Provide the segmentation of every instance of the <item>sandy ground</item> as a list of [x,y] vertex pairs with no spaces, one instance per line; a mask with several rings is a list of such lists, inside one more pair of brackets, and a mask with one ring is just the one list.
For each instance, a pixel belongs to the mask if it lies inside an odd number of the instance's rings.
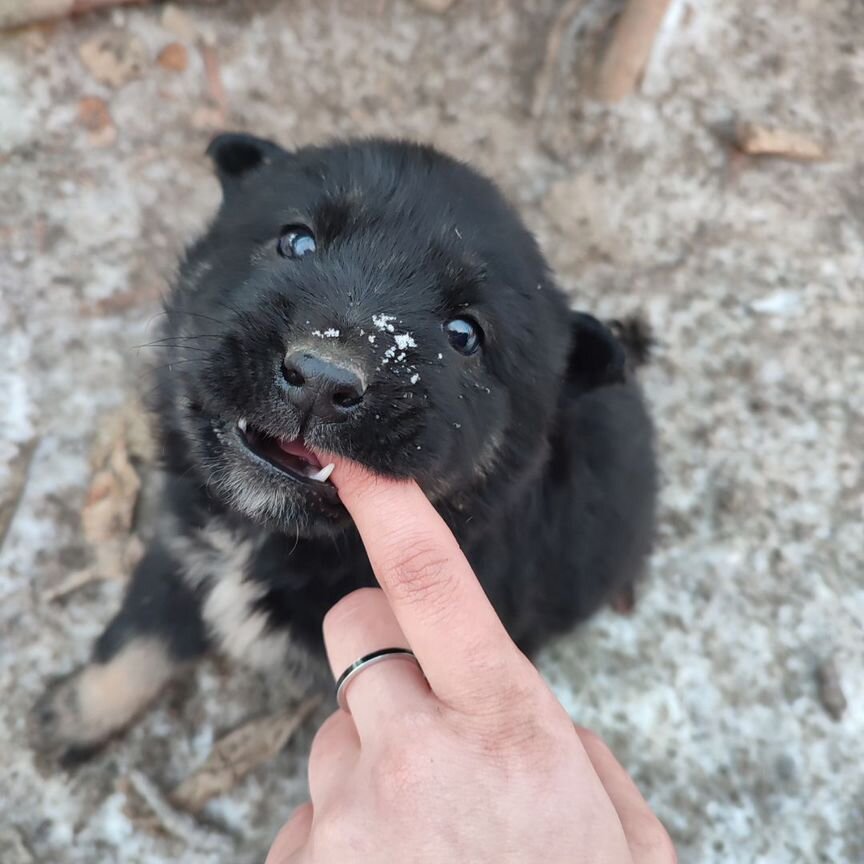
[[[673,834],[683,862],[864,862],[864,473],[864,5],[856,0],[675,0],[639,95],[611,108],[592,103],[587,80],[613,0],[591,0],[573,28],[542,118],[529,113],[557,2],[460,1],[445,15],[423,13],[407,0],[364,3],[255,2],[185,7],[186,19],[159,7],[120,11],[3,36],[0,52],[0,733],[0,862],[259,862],[272,831],[304,794],[303,767],[311,725],[280,756],[209,806],[198,823],[177,823],[160,832],[127,816],[128,777],[141,775],[166,790],[203,760],[215,736],[286,698],[278,681],[258,681],[213,663],[169,695],[124,738],[75,774],[38,768],[27,744],[24,715],[47,679],[79,663],[119,600],[120,582],[104,582],[52,603],[46,593],[83,560],[79,518],[89,477],[88,455],[102,415],[148,385],[141,369],[160,294],[182,246],[205,223],[219,196],[202,151],[217,126],[244,128],[294,144],[354,133],[390,133],[431,140],[496,176],[526,215],[577,304],[604,315],[643,309],[661,338],[657,359],[644,378],[660,430],[664,481],[661,534],[652,574],[630,617],[607,612],[545,654],[542,666],[575,718],[607,737]],[[740,158],[724,142],[722,131],[738,118],[796,130],[827,146],[828,161],[810,164]],[[122,46],[123,59],[97,80],[80,50],[102,36]],[[836,720],[821,699],[816,670],[831,662],[848,705]],[[172,71],[155,58],[172,41],[187,48],[187,68]],[[204,54],[222,83],[207,82]]]

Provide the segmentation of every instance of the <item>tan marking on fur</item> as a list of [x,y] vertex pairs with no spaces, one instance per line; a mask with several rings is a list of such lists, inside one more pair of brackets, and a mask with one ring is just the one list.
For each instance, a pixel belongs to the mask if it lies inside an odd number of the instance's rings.
[[175,672],[177,668],[160,642],[151,638],[140,638],[131,642],[107,663],[91,663],[47,692],[37,707],[37,746],[45,748],[89,746],[100,743],[124,727],[153,700]]
[[161,643],[154,639],[135,639],[106,664],[93,664],[83,669],[77,684],[77,698],[80,723],[98,740],[123,727],[155,698],[168,681],[176,668]]

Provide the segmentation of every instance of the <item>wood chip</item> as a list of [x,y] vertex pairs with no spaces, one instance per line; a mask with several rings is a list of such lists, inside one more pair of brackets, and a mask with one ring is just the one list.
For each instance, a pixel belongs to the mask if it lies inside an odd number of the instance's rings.
[[188,66],[188,52],[186,48],[183,44],[176,42],[171,42],[162,49],[157,57],[157,62],[165,69],[176,72],[183,72]]
[[176,5],[170,3],[165,5],[162,13],[161,22],[163,28],[172,33],[180,39],[186,42],[192,43],[197,39],[198,31],[194,22],[188,14],[179,9]]
[[630,0],[619,17],[599,70],[596,89],[598,98],[612,102],[621,100],[637,89],[649,60],[654,41],[668,9],[670,0]]
[[126,543],[120,544],[116,550],[112,549],[110,553],[103,552],[97,555],[98,561],[96,565],[72,572],[59,583],[45,592],[45,597],[48,602],[55,602],[93,583],[116,579],[124,580],[130,576],[135,567],[144,555],[145,549],[143,542],[136,535],[132,535]]
[[838,721],[842,718],[847,708],[847,701],[843,691],[837,667],[834,658],[829,658],[818,665],[816,672],[817,683],[820,701],[827,712],[833,720]]
[[79,48],[79,56],[94,79],[113,88],[117,88],[142,74],[147,61],[147,51],[140,40],[121,31],[114,30],[100,35],[83,43]]
[[228,101],[221,75],[221,69],[216,48],[208,44],[200,44],[200,49],[203,62],[208,98],[211,104],[220,114],[220,121],[218,125],[224,125],[228,110]]
[[734,139],[736,147],[744,154],[758,156],[771,156],[803,161],[816,161],[825,159],[827,154],[822,145],[803,135],[783,129],[766,127],[757,124],[741,122],[736,125]]
[[175,806],[194,813],[199,812],[209,800],[228,791],[253,770],[276,756],[320,702],[320,697],[311,697],[295,707],[282,712],[253,720],[234,730],[216,742],[205,763],[175,789],[170,797]]
[[55,18],[81,14],[98,9],[114,6],[144,4],[149,0],[19,0],[6,0],[0,3],[0,29],[25,26]]
[[46,591],[48,601],[59,599],[93,582],[111,579],[126,580],[144,553],[144,546],[133,530],[133,521],[141,487],[141,480],[136,465],[153,459],[153,445],[144,409],[137,401],[133,400],[101,420],[91,459],[93,474],[81,516],[82,532],[92,554],[91,565],[69,574],[58,584]]

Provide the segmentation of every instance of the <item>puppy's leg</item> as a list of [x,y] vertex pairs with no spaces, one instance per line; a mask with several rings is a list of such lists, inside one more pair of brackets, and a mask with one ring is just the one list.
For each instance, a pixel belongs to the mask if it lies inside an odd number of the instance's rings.
[[33,709],[30,730],[33,747],[49,756],[70,760],[88,755],[112,735],[127,726],[158,694],[179,669],[205,652],[207,645],[198,599],[193,591],[184,581],[176,564],[161,546],[153,545],[136,569],[121,609],[95,644],[91,661],[70,675],[53,683]]

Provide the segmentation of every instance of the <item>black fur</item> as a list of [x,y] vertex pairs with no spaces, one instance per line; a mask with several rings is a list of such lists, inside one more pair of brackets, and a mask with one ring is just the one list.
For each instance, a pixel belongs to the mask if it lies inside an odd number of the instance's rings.
[[[208,149],[223,187],[223,203],[208,232],[188,252],[167,304],[156,410],[168,483],[164,503],[174,519],[136,574],[123,610],[100,643],[96,660],[141,634],[158,630],[178,660],[205,651],[204,627],[215,646],[232,649],[231,631],[208,619],[207,597],[239,565],[249,605],[244,614],[263,614],[262,637],[288,633],[294,648],[321,657],[323,615],[342,595],[374,581],[363,547],[332,486],[297,483],[249,452],[236,426],[240,417],[261,432],[358,460],[381,474],[416,478],[452,528],[513,638],[528,652],[590,614],[640,575],[651,546],[654,522],[655,476],[651,425],[623,343],[594,317],[570,311],[531,235],[491,181],[429,147],[384,140],[356,141],[290,152],[248,135],[218,137]],[[359,369],[369,386],[362,403],[342,424],[304,416],[287,400],[281,360],[300,345]],[[442,324],[465,315],[479,323],[485,337],[480,352],[466,358],[450,346]],[[311,227],[317,252],[295,260],[279,257],[276,243],[285,225]],[[246,550],[231,562],[224,549]]]
[[[175,475],[181,523],[220,513],[238,533],[269,534],[248,574],[269,586],[264,605],[276,625],[289,621],[317,645],[322,614],[339,596],[372,580],[362,548],[335,495],[318,494],[252,462],[232,437],[240,415],[272,435],[296,437],[303,421],[279,392],[277,369],[286,351],[313,332],[340,331],[333,345],[373,375],[372,397],[347,425],[306,424],[305,442],[356,459],[385,474],[416,477],[450,522],[514,637],[532,646],[590,613],[617,588],[635,578],[650,547],[653,524],[654,474],[650,427],[638,390],[628,377],[624,347],[601,323],[587,314],[569,313],[534,240],[490,181],[428,147],[389,141],[353,142],[289,153],[250,136],[225,135],[209,147],[226,193],[222,207],[208,234],[190,250],[168,304],[168,351],[179,363],[160,372],[160,415],[168,461]],[[466,314],[480,322],[487,339],[480,354],[466,359],[453,351],[441,330],[444,319]],[[307,259],[283,260],[275,250],[281,227],[295,222],[310,226],[316,235],[319,250]],[[381,316],[416,343],[403,363],[380,364],[393,335],[375,326],[373,317]],[[258,510],[240,500],[253,488],[269,503]],[[229,491],[234,477],[242,479],[243,493]],[[190,505],[189,489],[201,490]],[[190,276],[208,270],[191,286]]]

